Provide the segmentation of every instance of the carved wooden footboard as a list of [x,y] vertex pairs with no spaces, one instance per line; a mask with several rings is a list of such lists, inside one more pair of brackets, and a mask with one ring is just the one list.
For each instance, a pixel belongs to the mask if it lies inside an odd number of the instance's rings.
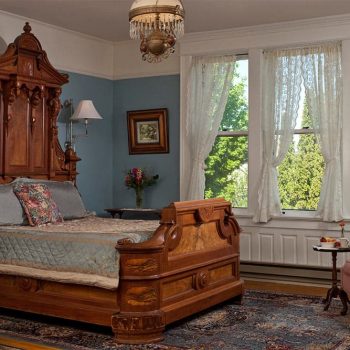
[[239,235],[240,229],[231,211],[231,205],[223,199],[212,199],[208,200],[181,202],[173,203],[162,211],[161,225],[149,241],[139,244],[134,244],[124,240],[119,242],[117,248],[121,255],[121,267],[120,286],[118,290],[118,296],[120,311],[112,316],[112,328],[116,335],[117,342],[126,343],[141,343],[158,341],[162,339],[162,333],[166,325],[170,323],[233,297],[242,296],[243,292],[243,283],[239,276]]
[[243,293],[243,283],[239,276],[239,227],[231,212],[231,205],[223,199],[208,200],[173,203],[163,210],[160,225],[150,240],[136,244],[126,240],[118,242],[116,247],[120,253],[120,283],[116,291],[101,288],[57,282],[11,275],[0,275],[0,307],[26,311],[107,326],[111,325],[116,337],[116,341],[122,343],[142,343],[161,341],[165,325],[233,297],[241,297]]

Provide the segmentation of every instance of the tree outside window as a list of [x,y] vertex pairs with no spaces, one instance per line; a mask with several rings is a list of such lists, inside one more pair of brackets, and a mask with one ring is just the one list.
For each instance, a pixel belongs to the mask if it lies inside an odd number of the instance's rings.
[[206,179],[205,198],[223,197],[227,200],[232,202],[234,207],[239,207],[246,208],[248,205],[248,59],[236,61],[235,75],[229,93],[228,99],[223,117],[215,143],[211,152],[206,161]]

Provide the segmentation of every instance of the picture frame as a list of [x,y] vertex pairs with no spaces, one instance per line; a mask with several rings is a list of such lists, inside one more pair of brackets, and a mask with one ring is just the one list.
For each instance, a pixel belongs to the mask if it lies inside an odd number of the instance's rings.
[[168,110],[164,107],[159,109],[155,109],[131,111],[127,111],[128,134],[129,154],[141,154],[164,153],[169,153],[168,130]]

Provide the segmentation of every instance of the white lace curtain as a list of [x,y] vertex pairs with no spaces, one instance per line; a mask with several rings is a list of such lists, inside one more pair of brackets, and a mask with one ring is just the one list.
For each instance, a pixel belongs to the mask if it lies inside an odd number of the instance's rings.
[[301,86],[304,79],[306,93],[311,111],[311,116],[316,132],[319,132],[319,138],[323,155],[326,163],[326,170],[324,175],[319,205],[319,212],[324,221],[338,221],[342,215],[341,182],[341,163],[340,156],[342,92],[341,77],[341,49],[339,43],[330,43],[314,48],[269,51],[264,54],[263,99],[263,123],[262,132],[263,154],[263,163],[258,192],[258,207],[253,219],[256,222],[267,222],[273,215],[280,214],[281,210],[276,169],[285,156],[292,140],[298,114]]
[[338,221],[342,219],[342,180],[341,151],[342,109],[342,84],[341,61],[341,43],[332,43],[334,44],[325,45],[307,50],[306,54],[302,56],[303,75],[306,93],[314,127],[314,129],[318,131],[317,136],[321,146],[321,151],[325,161],[325,170],[323,178],[320,198],[318,206],[318,213],[324,221]]
[[278,50],[265,52],[264,60],[263,83],[264,81],[263,96],[262,137],[263,151],[263,164],[258,193],[258,208],[253,219],[256,222],[266,222],[270,219],[272,215],[279,214],[281,209],[278,187],[277,171],[276,168],[283,160],[288,150],[293,137],[293,131],[296,125],[299,107],[300,95],[302,79],[300,57],[296,56],[294,51]]
[[205,183],[205,161],[213,147],[226,105],[229,92],[229,88],[233,78],[235,62],[235,56],[225,56],[221,57],[194,57],[192,63],[188,85],[188,99],[186,117],[186,135],[189,153],[188,156],[191,169],[187,177],[188,185],[184,200],[202,199],[204,197]]

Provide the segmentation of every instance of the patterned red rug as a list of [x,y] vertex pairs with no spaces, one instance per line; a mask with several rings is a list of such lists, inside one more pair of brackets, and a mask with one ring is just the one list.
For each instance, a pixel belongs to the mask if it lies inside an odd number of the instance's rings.
[[231,301],[189,318],[168,327],[165,333],[165,340],[159,344],[139,345],[131,346],[113,344],[113,336],[109,328],[100,327],[64,321],[56,319],[11,312],[0,309],[0,337],[5,336],[68,350],[89,350],[93,349],[106,350],[180,350],[187,349],[212,350],[350,350],[350,315],[340,316],[341,304],[335,299],[328,311],[323,311],[322,299],[318,297],[300,296],[264,292],[248,291],[244,297],[242,305],[238,305]]

